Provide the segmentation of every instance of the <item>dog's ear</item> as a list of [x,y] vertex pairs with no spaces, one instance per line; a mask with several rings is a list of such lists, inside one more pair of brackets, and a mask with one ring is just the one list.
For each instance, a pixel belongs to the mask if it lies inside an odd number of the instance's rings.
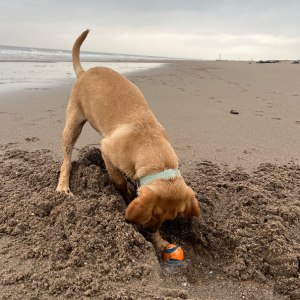
[[193,216],[197,216],[196,217],[200,216],[200,208],[196,199],[193,190],[189,187],[188,186],[188,191],[187,193],[185,210],[182,212],[180,214],[182,218]]
[[146,224],[152,217],[152,213],[155,205],[157,201],[157,197],[147,186],[139,188],[138,195],[139,196],[135,199],[128,205],[125,216],[125,219],[131,223],[135,224],[142,225]]

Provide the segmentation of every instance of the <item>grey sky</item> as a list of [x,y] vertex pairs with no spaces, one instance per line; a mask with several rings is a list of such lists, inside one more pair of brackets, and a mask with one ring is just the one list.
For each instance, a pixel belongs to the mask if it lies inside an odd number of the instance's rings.
[[78,35],[89,27],[92,31],[84,44],[83,50],[89,51],[192,58],[201,59],[217,59],[221,53],[223,59],[247,60],[272,59],[300,59],[300,1],[258,0],[251,1],[237,0],[212,0],[208,1],[197,0],[159,0],[145,1],[139,0],[112,0],[108,1],[98,0],[59,0],[1,0],[0,21],[0,44],[5,45],[61,49],[71,49],[74,42]]

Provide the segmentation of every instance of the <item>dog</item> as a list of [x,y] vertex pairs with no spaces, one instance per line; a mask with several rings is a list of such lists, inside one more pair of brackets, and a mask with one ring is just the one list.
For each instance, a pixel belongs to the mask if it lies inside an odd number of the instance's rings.
[[[84,71],[80,62],[80,48],[90,30],[86,30],[78,38],[73,46],[72,55],[73,66],[78,79],[72,90],[66,113],[66,122],[62,137],[64,158],[61,169],[57,191],[73,196],[69,184],[72,151],[86,121],[103,137],[101,141],[101,151],[109,175],[112,182],[118,190],[128,206],[126,210],[125,218],[128,222],[139,225],[143,225],[152,236],[161,252],[169,243],[160,236],[158,229],[164,220],[172,220],[179,214],[183,217],[200,216],[200,209],[193,190],[187,186],[178,169],[178,159],[168,139],[166,132],[149,108],[145,99],[140,90],[131,82],[114,70],[104,67],[97,67]],[[133,201],[124,174],[137,185],[137,196]]]

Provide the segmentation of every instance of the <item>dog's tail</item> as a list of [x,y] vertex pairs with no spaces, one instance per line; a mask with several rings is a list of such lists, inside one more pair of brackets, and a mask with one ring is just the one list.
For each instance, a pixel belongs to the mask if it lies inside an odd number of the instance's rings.
[[72,57],[73,65],[77,78],[78,78],[85,73],[85,72],[81,65],[80,60],[80,48],[85,39],[88,34],[90,30],[89,29],[85,31],[77,38],[77,39],[73,47],[72,52]]

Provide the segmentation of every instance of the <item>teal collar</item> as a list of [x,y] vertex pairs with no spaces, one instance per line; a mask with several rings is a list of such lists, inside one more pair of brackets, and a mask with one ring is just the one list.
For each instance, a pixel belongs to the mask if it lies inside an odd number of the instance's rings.
[[173,179],[177,176],[181,176],[181,174],[179,170],[174,170],[170,169],[168,170],[164,170],[164,171],[159,173],[146,176],[143,177],[137,180],[137,186],[138,188],[142,186],[150,183],[156,180],[157,179]]

